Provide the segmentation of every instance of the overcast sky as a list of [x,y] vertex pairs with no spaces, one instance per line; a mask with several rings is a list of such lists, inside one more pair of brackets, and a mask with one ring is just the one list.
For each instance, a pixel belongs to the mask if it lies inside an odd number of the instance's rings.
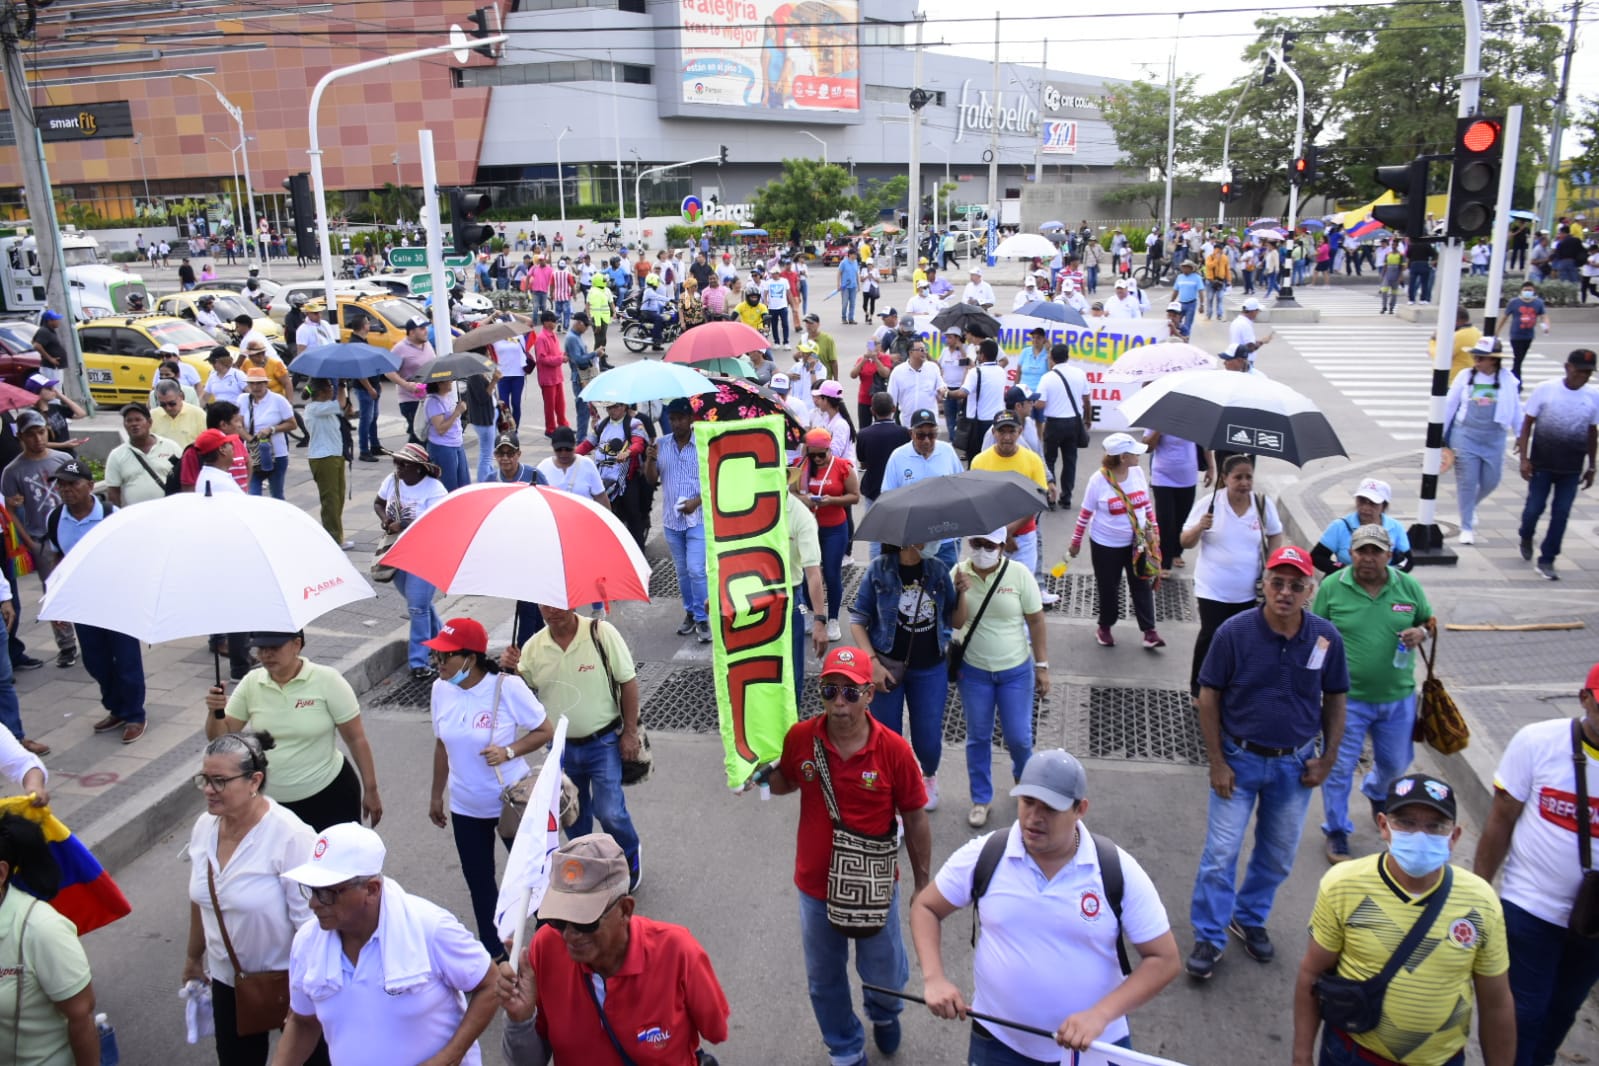
[[[1099,77],[1144,78],[1147,71],[1163,82],[1179,20],[1171,12],[1185,5],[1194,10],[1182,18],[1177,53],[1178,74],[1200,76],[1200,88],[1208,93],[1224,87],[1238,75],[1238,56],[1256,34],[1254,24],[1262,9],[1261,0],[1205,0],[1189,5],[1153,0],[1141,5],[1113,0],[1085,0],[1068,8],[1057,0],[1007,0],[1001,12],[1007,21],[1002,26],[1000,53],[1003,62],[1037,64],[1043,59],[1043,38],[1049,37],[1049,67]],[[992,14],[976,21],[940,22],[936,20],[972,18],[971,0],[920,0],[928,20],[927,41],[970,41],[940,50],[984,58],[993,56]],[[1580,23],[1569,97],[1573,109],[1581,96],[1599,96],[1599,63],[1585,63],[1585,39],[1593,32]],[[1575,138],[1565,137],[1562,157],[1577,154]],[[1068,13],[1078,16],[1104,12],[1103,17],[1037,18]],[[1297,0],[1287,0],[1274,11],[1292,13]],[[1141,16],[1140,9],[1156,13]]]

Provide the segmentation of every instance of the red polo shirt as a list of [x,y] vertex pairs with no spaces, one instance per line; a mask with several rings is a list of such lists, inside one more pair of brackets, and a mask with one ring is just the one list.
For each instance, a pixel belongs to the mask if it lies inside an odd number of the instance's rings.
[[[694,1066],[701,1038],[715,1044],[727,1040],[730,1008],[705,951],[687,929],[634,914],[629,920],[630,943],[621,969],[605,981],[604,1011],[611,1028],[631,1060],[641,1066]],[[621,1066],[585,985],[593,980],[593,971],[572,961],[561,935],[547,925],[538,930],[527,952],[535,977],[538,1014],[535,1028],[552,1050],[555,1064],[581,1063],[585,1066]]]
[[821,736],[842,821],[847,828],[870,835],[884,835],[895,832],[895,814],[923,808],[928,802],[919,764],[908,741],[867,714],[871,733],[862,749],[846,761],[838,754],[824,727],[827,717],[824,713],[798,723],[787,732],[779,768],[785,780],[798,786],[800,793],[800,814],[797,831],[795,884],[804,894],[825,900],[832,841],[832,825],[814,761],[813,737]]

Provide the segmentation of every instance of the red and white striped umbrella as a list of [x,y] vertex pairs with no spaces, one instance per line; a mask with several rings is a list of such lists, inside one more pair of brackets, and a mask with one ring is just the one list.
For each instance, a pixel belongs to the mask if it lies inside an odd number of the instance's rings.
[[598,602],[647,601],[651,568],[622,522],[595,501],[550,487],[521,484],[480,484],[462,487],[431,508],[406,529],[383,558],[385,564],[417,576],[448,593],[494,596],[570,608]]

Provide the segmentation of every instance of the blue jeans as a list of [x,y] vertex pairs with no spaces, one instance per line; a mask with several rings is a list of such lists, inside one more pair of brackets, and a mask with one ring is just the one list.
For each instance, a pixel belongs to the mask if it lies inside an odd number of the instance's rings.
[[[20,707],[14,681],[14,671],[10,654],[0,654],[0,724],[10,731],[15,738],[20,740],[26,736],[20,714]],[[13,594],[13,604],[15,604],[15,594]],[[142,687],[143,679],[141,675],[140,682]]]
[[572,391],[575,407],[575,432],[579,441],[587,438],[591,417],[590,404],[581,398],[580,393],[583,385],[580,379],[574,374],[571,380]]
[[962,400],[947,395],[944,401],[944,409],[947,433],[950,439],[953,440],[956,426],[960,417]]
[[854,323],[856,316],[856,303],[858,291],[857,287],[849,286],[840,287],[841,301],[841,316],[844,323]]
[[356,389],[359,410],[358,421],[358,452],[363,455],[376,455],[381,448],[377,427],[380,399],[381,394],[368,394],[365,389]]
[[429,441],[425,444],[429,459],[440,468],[439,479],[447,491],[453,491],[460,487],[471,483],[471,472],[464,447],[459,445],[442,445]]
[[1506,938],[1510,953],[1509,981],[1516,1007],[1517,1045],[1514,1066],[1551,1066],[1579,1010],[1599,976],[1599,942],[1573,936],[1566,929],[1537,918],[1509,900],[1502,900]]
[[1085,278],[1087,289],[1090,294],[1097,293],[1099,267],[1095,266],[1088,266],[1085,270],[1086,277]]
[[[1306,759],[1314,753],[1311,743],[1292,756],[1268,757],[1245,752],[1224,735],[1221,742],[1225,759],[1236,775],[1233,796],[1225,800],[1210,792],[1205,845],[1199,863],[1191,906],[1191,921],[1197,941],[1224,946],[1228,922],[1234,918],[1245,927],[1265,927],[1276,890],[1288,876],[1300,838],[1311,790],[1300,783]],[[1244,836],[1252,815],[1257,817],[1255,844],[1241,887],[1237,887],[1237,862],[1244,845]]]
[[[989,1034],[980,1032],[974,1026],[971,1031],[967,1060],[969,1066],[1057,1066],[1058,1059],[1047,1062],[1022,1055]],[[1131,1040],[1129,1036],[1110,1043],[1132,1050]]]
[[809,314],[808,299],[808,282],[807,278],[802,276],[799,283],[799,288],[801,300],[801,307],[802,313]]
[[933,776],[938,772],[942,751],[942,724],[948,692],[948,677],[946,664],[941,660],[928,667],[906,671],[901,683],[885,693],[874,693],[870,709],[874,718],[897,734],[904,735],[904,709],[909,704],[910,739],[924,776]]
[[1267,296],[1277,293],[1280,289],[1281,279],[1280,271],[1268,271],[1264,273],[1264,291]]
[[145,703],[146,686],[140,644],[136,638],[111,630],[78,622],[75,628],[84,666],[99,686],[101,702],[109,714],[126,723],[142,723],[146,720]]
[[[696,622],[707,622],[707,581],[704,526],[700,524],[683,530],[663,528],[662,532],[673,560],[685,613],[693,617]],[[675,501],[666,501],[665,506],[675,506]]]
[[494,461],[493,450],[497,430],[495,424],[481,425],[473,423],[472,427],[478,443],[478,449],[476,473],[476,482],[483,483],[493,477],[497,469]]
[[1410,276],[1408,284],[1407,298],[1412,304],[1416,301],[1419,291],[1421,302],[1431,302],[1433,278],[1433,269],[1430,264],[1422,262],[1411,262],[1410,267]]
[[1354,774],[1367,734],[1371,736],[1374,752],[1374,767],[1363,779],[1360,789],[1365,796],[1380,803],[1386,798],[1387,784],[1407,771],[1413,760],[1413,735],[1417,696],[1413,693],[1400,701],[1377,703],[1347,698],[1345,730],[1336,761],[1323,786],[1323,804],[1326,818],[1321,831],[1351,833],[1355,828],[1350,819],[1348,809]]
[[626,855],[630,870],[637,871],[639,838],[627,809],[623,788],[618,734],[613,732],[587,744],[579,745],[567,744],[561,766],[577,787],[579,799],[578,818],[567,831],[569,840],[593,832],[593,822],[597,819],[605,833],[609,834]]
[[[1367,1061],[1359,1057],[1357,1052],[1345,1044],[1343,1040],[1324,1028],[1322,1036],[1318,1066],[1368,1066]],[[1464,1062],[1464,1049],[1446,1061],[1443,1066],[1461,1066]]]
[[1455,467],[1460,524],[1463,530],[1474,530],[1476,509],[1479,503],[1497,488],[1501,479],[1504,457],[1504,439],[1501,433],[1497,449],[1484,448],[1468,439],[1466,434],[1460,434],[1455,446]]
[[[855,945],[856,970],[862,982],[888,988],[900,989],[908,982],[909,968],[900,925],[899,891],[896,884],[885,929],[875,936],[852,940],[835,931],[828,921],[825,901],[799,892],[801,934],[810,1001],[833,1066],[850,1066],[863,1058],[866,1034],[854,1010],[847,971],[851,944]],[[894,1023],[905,1006],[901,999],[867,991],[862,993],[867,1018],[875,1025]]]
[[1222,317],[1224,310],[1224,300],[1225,286],[1208,285],[1202,292],[1202,297],[1207,315],[1218,319]]
[[819,527],[819,537],[822,560],[822,571],[827,601],[827,620],[835,620],[839,617],[843,596],[842,562],[849,546],[848,523],[840,523],[839,525]]
[[396,570],[392,583],[405,599],[410,620],[408,640],[408,664],[412,669],[430,666],[430,651],[422,644],[437,635],[441,625],[440,617],[433,606],[434,586],[410,573]]
[[1011,760],[1014,777],[1018,779],[1031,753],[1032,733],[1031,713],[1035,686],[1033,661],[1030,655],[1023,663],[1003,671],[991,672],[964,665],[959,672],[957,683],[963,706],[967,732],[966,757],[972,804],[989,804],[993,798],[993,785],[991,777],[992,743],[996,711]]
[[1195,320],[1198,307],[1198,299],[1191,301],[1182,302],[1182,322],[1181,329],[1186,334],[1191,334],[1193,324]]
[[549,308],[549,295],[547,291],[539,291],[535,290],[533,293],[534,301],[534,313],[538,314]]
[[258,496],[262,495],[262,485],[266,483],[271,496],[283,501],[286,475],[289,462],[287,456],[276,456],[272,471],[264,474],[252,467],[249,477],[249,494]]
[[[450,811],[448,816],[462,873],[467,885],[480,941],[493,959],[505,957],[505,949],[497,934],[494,917],[498,894],[495,858],[493,845],[497,832],[498,819],[469,817]],[[512,840],[501,838],[508,851]]]
[[[401,417],[405,424],[408,443],[426,443],[417,437],[415,433],[416,415],[417,409],[420,405],[420,401],[414,400],[401,400],[398,404]],[[402,390],[402,394],[408,390]]]
[[554,300],[555,312],[558,316],[560,329],[564,332],[570,329],[571,313],[571,300]]
[[768,309],[768,320],[769,330],[774,345],[787,345],[790,339],[788,308],[783,308]]
[[1539,563],[1552,563],[1560,551],[1568,518],[1580,485],[1581,476],[1579,472],[1555,472],[1535,468],[1529,485],[1527,498],[1522,515],[1519,532],[1521,539],[1530,540],[1533,536],[1552,489],[1553,499],[1549,524],[1538,554]]
[[796,707],[803,707],[802,694],[806,665],[806,658],[809,648],[807,616],[801,607],[805,600],[804,583],[794,585],[791,592],[793,607],[790,618],[792,667]]
[[524,375],[509,375],[501,378],[497,384],[497,395],[500,402],[508,405],[513,420],[519,427],[522,417],[522,402],[526,379]]

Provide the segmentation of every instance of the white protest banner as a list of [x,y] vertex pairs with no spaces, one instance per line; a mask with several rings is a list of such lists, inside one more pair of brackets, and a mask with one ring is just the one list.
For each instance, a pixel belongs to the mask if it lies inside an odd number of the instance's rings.
[[1060,1066],[1184,1066],[1176,1061],[1132,1051],[1113,1045],[1095,1041],[1086,1053],[1069,1049],[1063,1052]]

